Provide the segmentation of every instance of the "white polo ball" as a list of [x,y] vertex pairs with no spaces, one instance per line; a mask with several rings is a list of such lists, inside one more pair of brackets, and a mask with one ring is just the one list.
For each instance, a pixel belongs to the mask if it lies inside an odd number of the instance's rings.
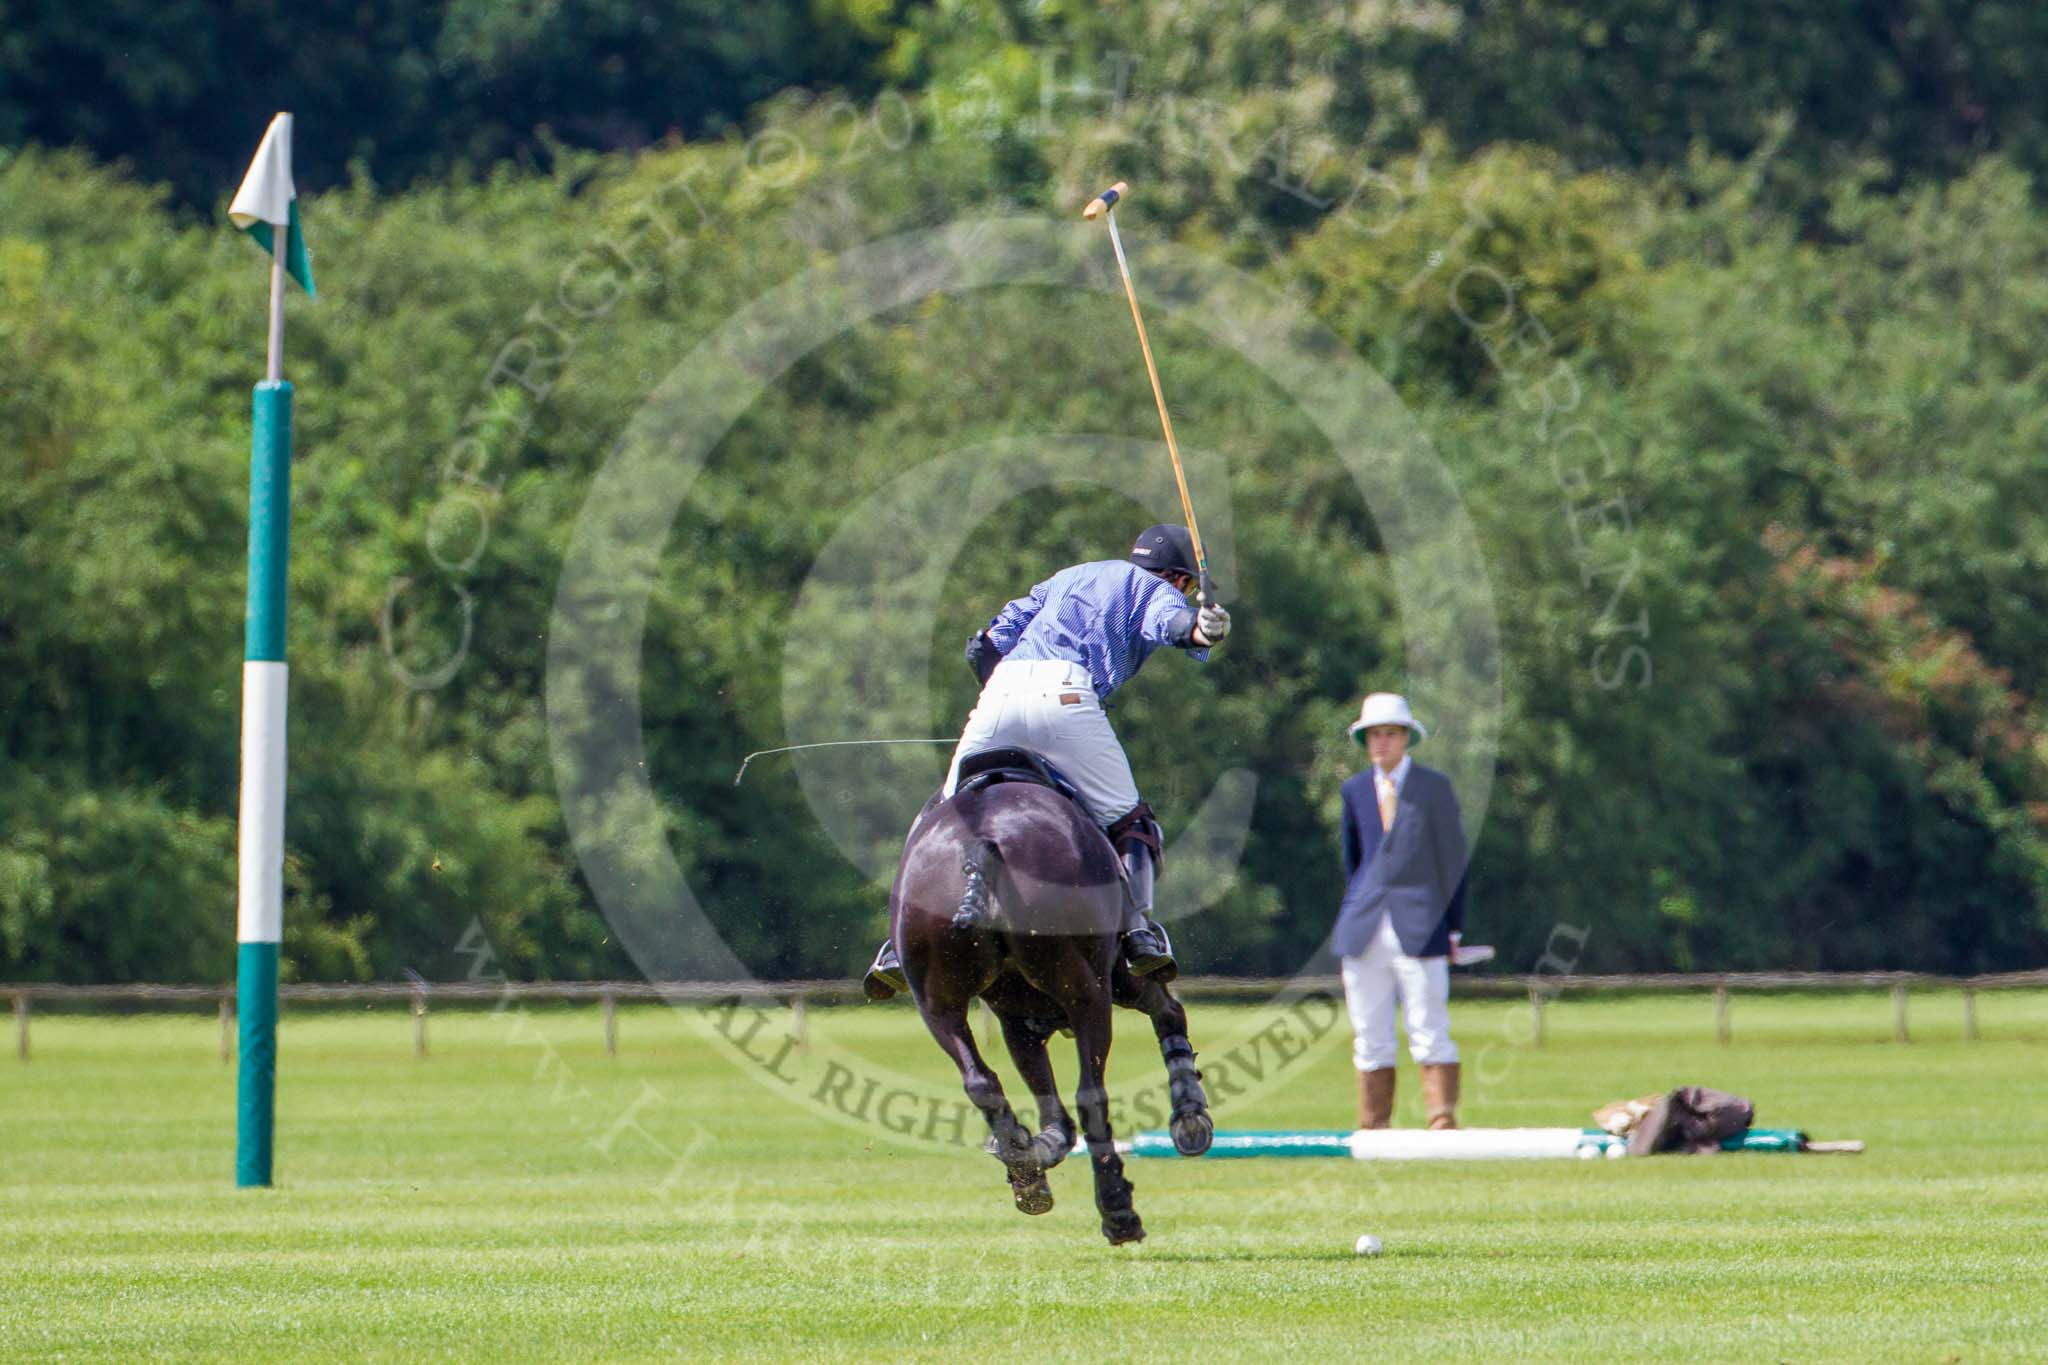
[[1356,1254],[1363,1256],[1377,1256],[1381,1254],[1383,1247],[1379,1238],[1371,1234],[1362,1234],[1357,1240],[1355,1247]]

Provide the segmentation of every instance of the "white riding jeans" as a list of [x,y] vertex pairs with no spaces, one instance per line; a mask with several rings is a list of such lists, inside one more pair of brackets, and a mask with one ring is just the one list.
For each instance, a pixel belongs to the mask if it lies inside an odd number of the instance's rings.
[[1086,671],[1080,664],[1055,660],[1003,660],[992,673],[968,719],[950,765],[943,791],[948,798],[954,793],[962,758],[991,748],[1016,746],[1040,755],[1076,787],[1091,818],[1104,827],[1132,810],[1140,801],[1129,762],[1106,717]]
[[1449,963],[1446,957],[1416,958],[1403,953],[1389,916],[1383,916],[1380,929],[1362,955],[1341,958],[1340,965],[1347,1005],[1354,1031],[1354,1066],[1362,1072],[1395,1067],[1397,1058],[1396,1017],[1397,1000],[1405,1017],[1411,1057],[1420,1065],[1457,1063],[1460,1051],[1450,1036],[1448,1010]]

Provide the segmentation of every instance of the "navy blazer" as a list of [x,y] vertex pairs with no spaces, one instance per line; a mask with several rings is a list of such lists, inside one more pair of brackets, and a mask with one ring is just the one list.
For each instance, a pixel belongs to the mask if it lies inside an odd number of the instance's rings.
[[1380,928],[1382,916],[1390,916],[1404,954],[1419,957],[1448,955],[1450,932],[1463,932],[1468,851],[1453,786],[1445,774],[1412,762],[1398,799],[1394,823],[1383,835],[1371,767],[1343,784],[1343,848],[1347,884],[1331,939],[1331,950],[1340,957],[1362,955]]

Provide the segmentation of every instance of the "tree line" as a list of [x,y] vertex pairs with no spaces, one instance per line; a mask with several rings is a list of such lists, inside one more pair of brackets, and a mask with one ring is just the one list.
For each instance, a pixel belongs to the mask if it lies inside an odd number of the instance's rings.
[[[886,829],[942,752],[732,778],[742,756],[807,735],[850,684],[833,671],[864,611],[922,592],[904,679],[862,680],[911,735],[955,732],[973,696],[958,640],[1056,565],[1118,552],[1150,508],[1073,476],[1072,434],[1150,441],[1151,399],[1118,296],[1040,281],[935,295],[839,330],[761,386],[711,448],[654,552],[613,566],[648,583],[640,657],[572,693],[550,692],[549,651],[579,511],[656,393],[758,301],[859,245],[982,218],[1066,220],[1111,166],[1143,186],[1124,218],[1135,247],[1172,245],[1289,299],[1383,380],[1453,483],[1481,555],[1498,641],[1491,794],[1473,865],[1473,933],[1532,963],[1560,925],[1584,931],[1583,969],[1901,968],[1965,971],[2037,964],[2048,945],[2042,508],[2036,464],[2048,243],[2025,145],[1990,150],[1957,131],[1896,143],[1881,168],[1782,120],[1629,152],[1563,144],[1603,125],[1561,114],[1555,136],[1427,101],[1434,41],[1478,62],[1498,24],[1564,24],[1564,7],[1397,7],[1361,51],[1414,51],[1405,93],[1317,84],[1304,73],[1321,8],[1280,6],[1294,26],[1198,25],[1185,8],[1072,24],[1075,53],[1149,40],[1182,95],[1044,99],[1041,34],[1007,11],[889,11],[843,89],[783,92],[717,135],[454,170],[430,157],[402,190],[358,174],[305,200],[323,299],[292,311],[287,368],[299,391],[289,649],[293,673],[285,964],[303,980],[444,974],[474,918],[511,969],[558,978],[633,970],[583,878],[562,808],[562,738],[636,699],[660,839],[733,952],[763,977],[853,972],[884,929]],[[0,978],[223,980],[231,968],[248,391],[261,357],[263,266],[245,240],[195,216],[158,174],[22,144],[0,164]],[[1120,697],[1115,722],[1172,837],[1226,768],[1256,776],[1249,837],[1225,889],[1177,935],[1193,970],[1290,972],[1309,960],[1335,912],[1337,787],[1362,761],[1342,731],[1363,690],[1406,685],[1438,566],[1403,563],[1343,451],[1215,329],[1147,313],[1199,497],[1227,502],[1235,638],[1203,669],[1162,658]],[[919,504],[955,468],[978,501],[958,558],[928,583],[913,551],[959,512],[878,523],[859,578],[830,574],[857,513]],[[1676,49],[1617,20],[1579,44],[1647,80]],[[1482,712],[1470,696],[1414,696],[1455,753]],[[1713,100],[1644,95],[1647,130],[1707,117]],[[1855,41],[1905,43],[1937,10],[1905,8]],[[1193,859],[1167,870],[1162,905],[1224,877]],[[829,321],[850,281],[790,302]],[[1410,107],[1413,138],[1370,131]],[[1317,160],[1318,137],[1366,159]],[[1703,50],[1766,61],[1725,36]]]
[[771,0],[738,8],[691,0],[563,0],[518,6],[470,0],[393,0],[289,11],[246,1],[195,6],[116,0],[84,23],[58,5],[12,13],[0,55],[0,144],[83,148],[103,160],[126,160],[189,207],[210,208],[239,173],[271,112],[288,107],[300,116],[306,189],[327,189],[359,175],[393,189],[510,162],[546,168],[564,150],[629,151],[743,128],[756,105],[784,90],[917,93],[952,88],[992,101],[1068,88],[1101,105],[1135,95],[1249,101],[1247,111],[1307,113],[1338,141],[1413,152],[1434,132],[1467,153],[1502,140],[1548,147],[1582,168],[1660,170],[1782,143],[1773,174],[1787,199],[1810,205],[1810,183],[1849,166],[1894,186],[1915,175],[1954,175],[1993,152],[2036,174],[2048,167],[2048,103],[2030,60],[2048,41],[2048,15],[2022,0],[1863,0],[1823,10],[1794,10],[1762,0],[1651,9],[1622,0],[1394,0],[1360,5],[1274,0],[1249,15],[1225,0],[1109,6],[939,5],[901,0]]

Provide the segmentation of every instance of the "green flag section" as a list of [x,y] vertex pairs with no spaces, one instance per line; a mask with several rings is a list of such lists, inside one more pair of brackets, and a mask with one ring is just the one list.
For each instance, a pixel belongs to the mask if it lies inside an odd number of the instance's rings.
[[276,228],[285,228],[285,266],[287,274],[299,283],[311,297],[317,297],[309,255],[304,238],[292,175],[291,154],[292,115],[279,112],[269,126],[241,186],[230,205],[229,214],[236,227],[257,241],[267,251],[276,254]]
[[[288,205],[288,220],[286,240],[286,273],[301,285],[310,297],[318,297],[314,286],[310,259],[301,229],[299,210],[295,198]],[[259,221],[243,230],[267,251],[275,253],[273,225]]]

